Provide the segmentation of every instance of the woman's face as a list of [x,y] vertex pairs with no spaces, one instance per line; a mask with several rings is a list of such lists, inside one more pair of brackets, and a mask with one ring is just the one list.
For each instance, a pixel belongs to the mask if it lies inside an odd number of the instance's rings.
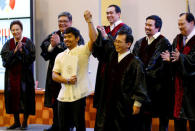
[[14,38],[18,41],[21,39],[22,35],[22,31],[21,27],[17,24],[14,24],[11,28],[11,32]]

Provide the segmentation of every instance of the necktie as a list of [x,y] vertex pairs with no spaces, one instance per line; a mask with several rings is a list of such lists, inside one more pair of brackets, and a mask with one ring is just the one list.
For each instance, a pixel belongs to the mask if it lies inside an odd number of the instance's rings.
[[188,37],[184,36],[183,41],[183,46],[187,45],[186,44],[187,38]]

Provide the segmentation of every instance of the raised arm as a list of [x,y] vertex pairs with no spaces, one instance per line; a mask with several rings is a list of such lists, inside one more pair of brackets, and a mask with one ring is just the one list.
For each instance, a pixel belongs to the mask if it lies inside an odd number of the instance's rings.
[[94,26],[93,23],[92,19],[92,15],[90,11],[86,10],[84,13],[84,16],[85,20],[88,24],[89,35],[90,41],[88,43],[89,50],[92,51],[92,48],[93,44],[97,38],[97,31]]

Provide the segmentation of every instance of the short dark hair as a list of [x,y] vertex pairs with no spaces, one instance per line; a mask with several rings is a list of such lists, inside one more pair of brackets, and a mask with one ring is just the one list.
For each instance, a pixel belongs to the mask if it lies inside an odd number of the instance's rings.
[[10,27],[10,31],[13,25],[19,25],[22,31],[23,29],[23,25],[22,25],[21,21],[17,20],[15,20],[11,22]]
[[195,26],[195,19],[192,13],[182,13],[178,16],[180,17],[184,15],[186,15],[186,21],[189,23],[193,21]]
[[125,28],[121,28],[118,33],[117,35],[126,35],[126,39],[125,42],[128,43],[128,42],[133,43],[134,38],[132,34],[129,30]]
[[117,13],[121,13],[121,10],[119,6],[117,5],[111,4],[113,5],[109,5],[108,8],[113,7],[115,8],[115,12]]
[[69,12],[65,11],[66,12],[62,12],[58,15],[58,19],[63,16],[64,16],[68,17],[69,21],[72,21],[72,16]]
[[80,36],[78,43],[78,45],[84,45],[85,43],[83,38],[81,34],[80,34],[79,38]]
[[156,15],[150,15],[152,16],[148,16],[146,19],[146,20],[151,19],[155,21],[155,27],[160,29],[158,30],[161,31],[162,23],[162,21],[160,17]]
[[67,34],[72,33],[75,37],[76,38],[80,37],[80,31],[74,27],[68,27],[65,32],[65,34]]

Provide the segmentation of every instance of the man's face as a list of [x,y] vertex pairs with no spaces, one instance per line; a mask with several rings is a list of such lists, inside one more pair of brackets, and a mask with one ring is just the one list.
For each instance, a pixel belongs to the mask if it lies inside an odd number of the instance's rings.
[[72,25],[72,21],[69,20],[67,16],[61,16],[60,18],[59,16],[58,22],[58,26],[60,31],[63,32],[69,27]]
[[72,33],[67,33],[69,34],[64,34],[64,41],[67,47],[67,48],[72,49],[77,46],[79,39],[79,37],[76,38]]
[[178,26],[180,31],[182,35],[186,36],[189,35],[194,26],[193,22],[188,22],[186,19],[186,15],[185,14],[183,15],[180,17],[179,16],[178,22]]
[[109,22],[111,26],[113,24],[120,19],[120,13],[116,13],[115,8],[116,7],[111,7],[107,8],[106,15],[107,13],[107,19]]
[[155,25],[155,20],[149,19],[147,21],[146,19],[145,28],[145,32],[148,37],[152,37],[154,35],[158,32],[159,28],[156,28]]
[[116,51],[117,52],[121,54],[127,52],[125,51],[129,51],[128,50],[131,45],[131,43],[126,43],[126,34],[122,34],[124,35],[117,35],[116,40],[115,38],[114,44]]
[[11,32],[13,36],[16,40],[20,40],[22,36],[22,31],[21,27],[17,24],[14,24],[11,28]]

